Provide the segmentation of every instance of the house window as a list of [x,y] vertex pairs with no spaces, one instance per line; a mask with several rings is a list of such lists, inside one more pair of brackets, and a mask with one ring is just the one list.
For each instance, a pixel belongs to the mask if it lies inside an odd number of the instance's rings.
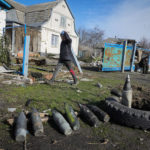
[[58,22],[58,19],[55,19],[56,22]]
[[60,26],[65,28],[66,26],[66,18],[62,16],[61,18],[60,25]]
[[62,5],[63,8],[66,8],[65,5]]
[[51,44],[53,47],[57,47],[58,46],[59,36],[57,35],[52,34]]

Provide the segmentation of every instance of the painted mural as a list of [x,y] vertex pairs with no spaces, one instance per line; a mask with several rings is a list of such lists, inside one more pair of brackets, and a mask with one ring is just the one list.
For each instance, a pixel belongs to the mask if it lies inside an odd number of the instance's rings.
[[[113,44],[107,44],[106,42],[105,47],[104,53],[103,64],[102,71],[119,71],[121,70],[122,60],[123,54],[123,50],[124,46],[123,45]],[[130,70],[130,65],[132,53],[133,47],[129,46],[128,45],[126,50],[125,65],[125,70]]]

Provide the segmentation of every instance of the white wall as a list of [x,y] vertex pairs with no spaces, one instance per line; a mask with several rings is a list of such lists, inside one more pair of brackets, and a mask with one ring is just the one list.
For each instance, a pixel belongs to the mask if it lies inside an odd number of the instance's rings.
[[[45,23],[42,27],[41,34],[42,41],[41,48],[41,52],[45,52],[49,53],[58,54],[60,53],[60,45],[61,41],[60,34],[62,30],[64,30],[68,32],[72,40],[72,46],[77,56],[78,52],[78,47],[79,39],[75,31],[74,24],[74,19],[71,14],[65,2],[63,1],[62,1],[53,9],[51,17],[49,21]],[[52,47],[51,44],[51,40],[52,34],[60,36],[59,37],[59,43],[57,47]],[[66,26],[65,28],[60,26],[60,24],[61,16],[67,17],[66,18]]]
[[4,34],[3,33],[3,29],[6,25],[6,12],[4,10],[0,10],[0,35]]
[[60,36],[59,35],[61,34],[59,32],[57,33],[49,29],[43,28],[41,32],[41,51],[42,53],[46,53],[59,54],[60,52],[60,46],[61,40],[59,37],[58,46],[56,47],[52,47],[51,43],[52,35],[52,34]]

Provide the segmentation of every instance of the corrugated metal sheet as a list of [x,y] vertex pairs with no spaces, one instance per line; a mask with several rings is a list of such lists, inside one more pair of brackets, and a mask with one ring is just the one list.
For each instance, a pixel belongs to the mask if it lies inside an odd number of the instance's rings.
[[[123,49],[124,46],[123,45],[113,44],[109,44],[105,43],[105,48],[104,53],[103,64],[102,71],[121,71],[121,65],[122,61]],[[132,54],[133,47],[129,46],[128,45],[126,51],[125,66],[125,70],[130,70],[130,66]]]

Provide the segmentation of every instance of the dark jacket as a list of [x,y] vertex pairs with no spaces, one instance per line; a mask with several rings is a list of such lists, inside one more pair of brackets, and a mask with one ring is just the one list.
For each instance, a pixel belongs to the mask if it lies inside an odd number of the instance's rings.
[[66,39],[66,40],[61,42],[60,49],[60,61],[71,61],[72,59],[71,45],[72,41],[68,34],[67,33],[66,31],[64,35]]

